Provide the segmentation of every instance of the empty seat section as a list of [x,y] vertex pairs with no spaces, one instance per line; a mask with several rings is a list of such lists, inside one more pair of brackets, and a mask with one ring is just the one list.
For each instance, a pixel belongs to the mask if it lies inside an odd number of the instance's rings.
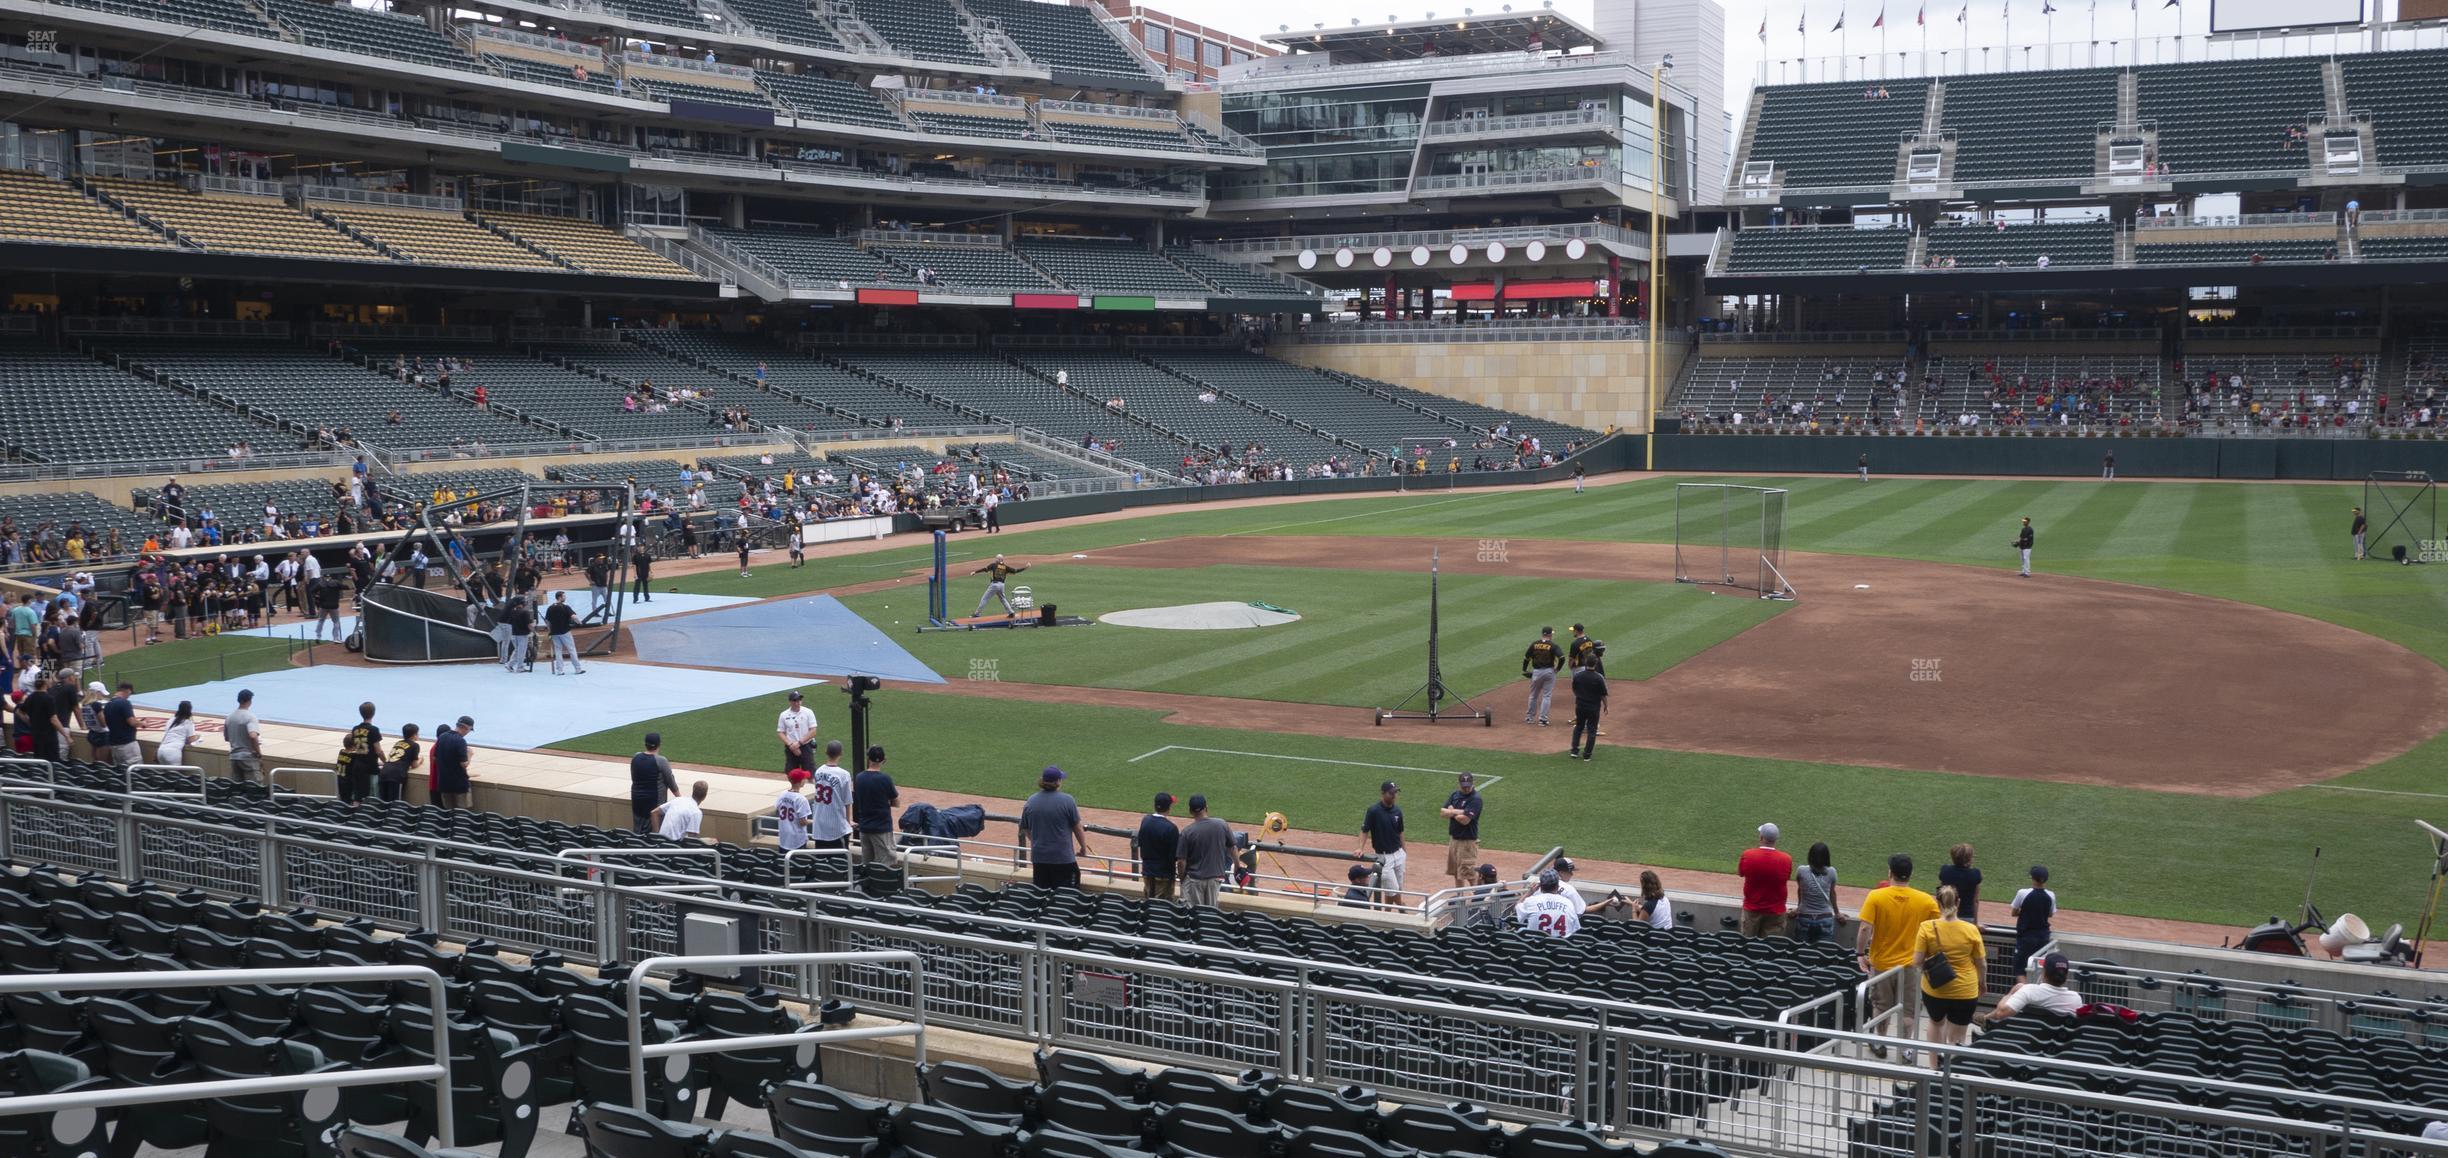
[[1123,125],[1106,122],[1078,122],[1047,119],[1042,122],[1060,142],[1130,148],[1178,151],[1199,147],[1177,129]]
[[[1884,421],[1894,419],[1899,400],[1883,387],[1901,377],[1906,365],[1900,353],[1890,356],[1814,357],[1775,357],[1703,355],[1690,360],[1668,404],[1710,424],[1729,424],[1734,413],[1745,415],[1745,425],[1806,421],[1813,413],[1823,424],[1842,420],[1867,421],[1874,412]],[[1907,422],[1917,415],[1919,406],[1907,401],[1903,417]],[[1791,407],[1800,402],[1807,410],[1798,420]]]
[[1902,268],[1908,258],[1913,233],[1907,228],[1857,228],[1838,226],[1748,229],[1733,234],[1725,268],[1728,272],[1893,270]]
[[237,0],[60,0],[68,6],[115,13],[173,24],[195,26],[221,31],[269,38],[274,36],[274,30]]
[[454,212],[395,208],[332,202],[310,202],[315,211],[417,263],[556,272],[568,272],[562,265],[526,249]]
[[727,391],[720,404],[744,406],[757,420],[804,430],[843,429],[863,423],[885,424],[898,417],[907,428],[953,425],[966,421],[955,411],[827,363],[749,336],[675,330],[634,331],[634,340],[687,362],[716,367],[739,381],[755,382],[759,365],[765,368],[765,390],[749,386]]
[[1038,139],[1024,115],[994,115],[965,111],[959,106],[937,106],[914,100],[903,105],[911,118],[927,131],[938,134],[1011,139]]
[[163,248],[173,245],[169,238],[131,219],[121,211],[101,205],[69,185],[39,173],[0,168],[0,239],[66,244]]
[[1127,355],[1103,351],[1020,351],[1023,362],[1049,377],[1064,371],[1072,388],[1086,392],[1094,399],[1122,398],[1126,413],[1143,417],[1209,447],[1231,447],[1237,460],[1252,443],[1264,448],[1255,460],[1264,464],[1280,460],[1299,468],[1333,458],[1354,458],[1357,452],[1330,439],[1298,430],[1281,420],[1237,404],[1199,402],[1197,385]]
[[815,75],[760,71],[758,81],[783,112],[801,118],[893,129],[907,128],[869,87],[853,82]]
[[2371,113],[2378,164],[2396,167],[2448,167],[2448,92],[2443,92],[2442,77],[2448,77],[2448,50],[2417,51],[2338,56],[2350,110]]
[[1993,224],[1943,224],[1931,227],[1925,251],[1929,259],[1941,262],[1951,259],[1957,268],[2038,266],[2044,258],[2050,267],[2102,267],[2114,264],[2116,242],[2114,225],[2104,219],[2098,221],[1997,226]]
[[1117,443],[1119,456],[1171,472],[1191,449],[1185,442],[1133,422],[1084,397],[1066,391],[1025,370],[985,354],[852,349],[837,355],[847,364],[906,385],[1075,444],[1087,436]]
[[2110,68],[1962,76],[1944,80],[1942,125],[1956,133],[1955,179],[1968,183],[2050,178],[2087,180],[2095,173],[2096,128],[2116,119],[2118,72]]
[[347,427],[360,441],[390,449],[433,449],[479,441],[503,446],[551,437],[541,429],[484,412],[430,390],[406,384],[390,376],[286,342],[262,340],[210,340],[113,337],[100,342],[103,348],[143,367],[169,373],[186,382],[308,427]]
[[497,69],[511,79],[583,89],[603,93],[615,92],[612,74],[608,68],[589,68],[583,79],[578,75],[577,66],[500,53],[479,52],[479,59]]
[[1848,82],[1763,88],[1758,122],[1746,161],[1773,161],[1787,188],[1887,187],[1895,178],[1897,141],[1920,127],[1925,113],[1926,82],[1917,78],[1884,81],[1887,98],[1865,97],[1865,84]]
[[1239,353],[1157,351],[1152,355],[1160,365],[1265,408],[1276,410],[1336,435],[1375,449],[1426,442],[1434,446],[1451,437],[1467,446],[1475,436],[1460,422],[1440,419],[1382,397],[1358,391],[1306,367]]
[[487,212],[481,220],[558,259],[596,274],[693,279],[697,275],[606,227],[577,218]]
[[874,253],[900,267],[906,279],[913,280],[920,267],[935,273],[937,286],[952,290],[992,294],[1060,291],[1063,287],[1052,282],[1013,253],[998,246],[966,245],[905,244],[873,246]]
[[1222,295],[1281,299],[1289,297],[1315,297],[1313,292],[1272,272],[1225,261],[1188,246],[1172,246],[1163,251],[1165,257],[1216,288]]
[[2364,260],[2448,260],[2448,237],[2365,237],[2357,242],[2357,252]]
[[166,183],[95,177],[86,179],[90,188],[208,251],[385,262],[390,259],[323,221],[319,221],[275,198],[237,195],[200,194]]
[[1136,241],[1036,237],[1021,239],[1017,245],[1022,256],[1048,271],[1067,286],[1088,293],[1143,294],[1174,298],[1203,298],[1209,292],[1206,286],[1157,252]]
[[2189,174],[2307,170],[2305,145],[2288,139],[2287,130],[2322,112],[2326,101],[2319,58],[2260,59],[2149,66],[2136,71],[2139,117],[2158,126],[2157,156],[2181,182]]
[[[2168,243],[2151,243],[2148,230],[2139,232],[2134,249],[2135,263],[2145,265],[2249,265],[2267,262],[2315,262],[2334,259],[2335,243],[2322,239],[2273,239],[2250,241],[2191,241]],[[2371,241],[2363,242],[2365,256],[2371,256]]]
[[479,63],[449,40],[413,17],[340,3],[323,3],[318,0],[263,0],[266,9],[276,21],[296,33],[308,45],[362,53],[387,59],[463,71],[479,71]]
[[1092,9],[1036,0],[968,0],[966,7],[977,17],[996,21],[1003,32],[1038,64],[1055,71],[1058,81],[1065,72],[1147,80],[1152,75],[1141,59],[1114,37]]
[[851,0],[854,8],[861,20],[896,49],[917,59],[983,65],[990,63],[961,29],[961,21],[950,5],[942,0]]
[[726,0],[732,10],[768,38],[789,43],[803,44],[834,51],[844,51],[842,44],[827,25],[815,16],[806,0]]
[[733,87],[669,79],[661,75],[643,76],[631,73],[627,78],[629,90],[648,99],[670,102],[674,100],[762,109],[772,109],[772,103],[761,91],[753,87]]
[[[712,414],[680,403],[666,403],[660,412],[643,403],[633,412],[622,405],[629,386],[549,362],[547,356],[573,362],[594,346],[551,349],[532,357],[497,346],[439,342],[360,343],[379,361],[391,355],[464,358],[468,364],[452,373],[451,390],[465,397],[480,385],[487,390],[487,404],[603,438],[683,437],[717,432]],[[633,384],[651,378],[659,391],[699,383],[664,378],[650,371],[620,376]],[[617,353],[645,353],[632,346],[609,339],[604,347]],[[655,369],[685,370],[665,360],[653,359]]]
[[291,441],[269,426],[72,351],[51,349],[23,339],[0,340],[0,396],[9,400],[0,409],[0,445],[11,457],[44,462],[140,461],[168,457],[219,457],[240,441],[251,441],[268,450]]
[[760,226],[749,229],[706,227],[707,234],[722,243],[772,267],[797,285],[825,288],[915,284],[915,277],[844,239],[807,229],[785,226]]

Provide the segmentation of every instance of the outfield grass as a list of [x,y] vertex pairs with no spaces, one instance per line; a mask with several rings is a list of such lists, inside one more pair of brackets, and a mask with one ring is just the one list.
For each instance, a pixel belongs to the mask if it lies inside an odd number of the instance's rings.
[[[124,678],[140,689],[179,688],[290,667],[307,645],[294,639],[217,635],[129,650],[112,655],[88,680],[100,680],[113,687]],[[338,646],[322,643],[315,648],[321,654],[337,654]],[[199,711],[226,711],[226,705],[199,705]]]
[[[1211,601],[1265,601],[1301,613],[1303,620],[1282,626],[1229,632],[1191,632],[1099,625],[1090,630],[915,633],[923,613],[923,588],[904,588],[849,597],[844,603],[950,679],[989,668],[1006,681],[1118,688],[1363,707],[1393,704],[1423,682],[1427,580],[1423,574],[1240,566],[1164,569],[1053,562],[1034,566],[1025,575],[1040,600],[1054,599],[1065,612],[1094,617],[1108,611]],[[1450,574],[1440,580],[1440,661],[1449,686],[1468,696],[1519,679],[1522,655],[1539,624],[1555,625],[1561,643],[1575,620],[1601,618],[1626,629],[1607,639],[1609,674],[1644,680],[1775,614],[1785,605],[1757,600],[1716,598],[1697,588],[1675,584]],[[964,615],[974,604],[972,595],[953,610]]]

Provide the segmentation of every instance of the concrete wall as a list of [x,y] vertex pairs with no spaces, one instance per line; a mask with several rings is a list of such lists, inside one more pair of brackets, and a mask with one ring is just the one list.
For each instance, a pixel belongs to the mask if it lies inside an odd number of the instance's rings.
[[2252,438],[1796,435],[1676,435],[1659,437],[1656,467],[1668,471],[1718,471],[1750,474],[1851,473],[1860,454],[1868,454],[1874,471],[1882,475],[1957,474],[2098,477],[2104,453],[2115,451],[2119,476],[2217,479],[2362,480],[2374,471],[2427,471],[2437,478],[2448,473],[2448,440]]
[[[1285,360],[1374,379],[1541,418],[1601,430],[1612,425],[1628,430],[1640,429],[1646,406],[1646,343],[1635,341],[1444,342],[1424,340],[1412,343],[1356,344],[1277,344],[1268,353]],[[1672,342],[1661,350],[1661,379],[1672,384],[1688,346]]]

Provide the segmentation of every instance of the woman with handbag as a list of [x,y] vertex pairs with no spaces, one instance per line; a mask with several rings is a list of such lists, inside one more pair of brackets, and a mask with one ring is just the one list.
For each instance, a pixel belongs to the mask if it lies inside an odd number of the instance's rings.
[[[1927,1039],[1935,1044],[1967,1044],[1970,1025],[1981,994],[1985,948],[1979,927],[1959,916],[1961,896],[1953,885],[1940,886],[1935,897],[1940,916],[1919,926],[1914,957],[1921,971],[1921,987],[1927,1022]],[[1933,1054],[1933,1067],[1939,1062]]]

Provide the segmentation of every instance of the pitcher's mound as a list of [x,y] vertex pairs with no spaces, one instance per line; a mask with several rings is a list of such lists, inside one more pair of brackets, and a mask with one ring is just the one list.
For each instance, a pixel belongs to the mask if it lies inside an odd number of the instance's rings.
[[1222,630],[1265,627],[1297,621],[1301,616],[1291,612],[1243,602],[1209,602],[1186,605],[1123,610],[1099,616],[1100,622],[1114,625],[1177,630]]

